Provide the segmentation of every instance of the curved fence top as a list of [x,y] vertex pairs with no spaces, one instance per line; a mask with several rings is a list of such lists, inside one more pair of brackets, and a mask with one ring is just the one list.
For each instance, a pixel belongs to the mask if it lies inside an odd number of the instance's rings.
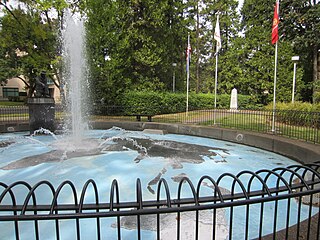
[[[56,189],[49,181],[42,181],[32,186],[22,180],[8,185],[0,181],[0,221],[8,221],[16,219],[24,220],[47,219],[56,219],[87,218],[100,216],[107,217],[150,214],[155,213],[165,213],[213,209],[273,201],[304,196],[312,194],[319,193],[320,173],[319,175],[320,162],[309,165],[293,165],[286,168],[277,168],[272,170],[264,169],[255,172],[247,171],[243,171],[236,175],[225,173],[215,180],[208,176],[204,176],[199,180],[197,184],[193,184],[188,178],[182,178],[179,183],[177,196],[173,197],[170,193],[166,179],[161,179],[158,183],[157,192],[154,200],[143,201],[143,191],[139,178],[136,182],[136,201],[122,202],[120,198],[121,187],[115,179],[111,184],[109,199],[104,195],[102,200],[98,194],[98,187],[93,180],[89,180],[85,183],[80,192],[77,192],[75,185],[69,181],[64,181]],[[51,199],[50,203],[44,204],[38,204],[44,190],[51,195]],[[60,196],[61,191],[68,191],[71,197],[71,202],[61,202]],[[181,197],[182,188],[190,189],[190,197]],[[212,190],[212,194],[202,195],[202,189],[209,186]],[[89,194],[93,195],[95,200],[89,203],[85,201],[85,196]],[[24,196],[16,196],[16,190],[24,188]],[[230,183],[227,188],[225,182]],[[270,185],[270,179],[273,179]]]

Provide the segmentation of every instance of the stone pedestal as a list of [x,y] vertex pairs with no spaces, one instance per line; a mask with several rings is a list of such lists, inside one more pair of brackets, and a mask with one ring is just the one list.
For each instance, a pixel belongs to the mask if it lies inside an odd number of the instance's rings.
[[236,111],[238,107],[237,94],[237,89],[233,88],[235,89],[232,89],[231,94],[230,106],[230,110]]
[[43,128],[51,131],[52,133],[55,129],[55,103],[53,98],[29,98],[28,100],[29,112],[29,117],[30,133],[32,133],[36,130],[40,128]]

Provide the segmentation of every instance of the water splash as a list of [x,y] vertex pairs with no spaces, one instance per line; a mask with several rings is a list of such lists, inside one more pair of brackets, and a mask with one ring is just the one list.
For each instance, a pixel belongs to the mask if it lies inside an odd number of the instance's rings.
[[85,49],[85,34],[84,21],[80,17],[67,12],[65,13],[65,28],[63,34],[64,49],[63,54],[65,61],[66,70],[64,78],[65,86],[67,94],[67,107],[69,114],[68,129],[71,129],[71,134],[74,139],[82,139],[85,131],[88,125],[85,120],[86,100],[87,95],[85,91],[87,88],[88,83],[87,78],[87,69]]
[[133,146],[134,147],[141,152],[143,152],[147,157],[147,151],[146,147],[143,146],[139,144],[138,143],[136,140],[130,137],[118,135],[119,136],[115,136],[107,138],[102,142],[99,144],[99,148],[103,148],[102,149],[110,142],[116,142],[118,140],[124,140],[128,142],[131,142]]
[[128,131],[126,131],[126,130],[119,127],[113,126],[113,127],[105,131],[99,138],[100,139],[102,139],[106,137],[106,135],[113,131],[119,131],[121,135],[122,134]]
[[32,137],[26,137],[26,139],[33,143],[40,144],[38,145],[49,146],[47,144]]
[[110,137],[105,138],[105,136],[109,133],[107,132],[106,132],[100,136],[99,140],[104,139],[99,145],[99,148],[103,148],[102,149],[110,142],[115,142],[118,140],[124,140],[128,142],[131,142],[133,146],[134,147],[141,152],[143,152],[147,157],[147,148],[139,144],[138,143],[134,138],[130,137],[132,135],[132,131],[128,131],[119,127],[116,127],[114,126],[107,131],[119,131],[119,133],[117,135]]
[[40,128],[40,129],[34,131],[34,133],[30,136],[32,137],[38,134],[41,134],[50,135],[56,140],[58,140],[57,136],[52,132],[49,130],[44,128]]

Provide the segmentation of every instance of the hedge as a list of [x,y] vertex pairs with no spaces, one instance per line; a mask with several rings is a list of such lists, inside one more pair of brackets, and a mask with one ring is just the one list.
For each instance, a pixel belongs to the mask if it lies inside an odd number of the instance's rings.
[[[298,102],[290,103],[284,103],[282,102],[276,103],[276,109],[279,110],[288,110],[294,111],[313,112],[320,112],[320,104],[313,104],[305,102],[301,102],[297,101]],[[266,105],[266,109],[271,110],[272,110],[273,106],[271,102],[267,107]]]
[[[133,114],[160,114],[181,112],[185,111],[186,107],[186,93],[156,92],[150,92],[132,91],[128,91],[124,96],[119,104],[123,107],[128,115]],[[203,94],[189,93],[189,109],[210,109],[214,108],[214,94]],[[217,108],[230,108],[230,95],[224,94],[217,96]],[[238,95],[238,105],[242,108],[250,108],[250,104],[252,104],[251,97],[243,95]]]
[[[288,103],[283,103],[279,102],[281,103],[276,103],[277,119],[277,121],[283,123],[292,125],[305,126],[311,127],[320,128],[320,104],[314,104],[302,102]],[[269,104],[266,108],[268,110],[272,110],[274,105],[270,104]]]

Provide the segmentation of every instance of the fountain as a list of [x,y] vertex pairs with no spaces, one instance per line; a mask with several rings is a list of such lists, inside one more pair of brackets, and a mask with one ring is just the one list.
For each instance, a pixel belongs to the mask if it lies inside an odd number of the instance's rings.
[[66,70],[64,76],[64,82],[66,82],[67,102],[67,109],[70,114],[70,118],[67,122],[67,129],[71,129],[71,133],[73,140],[77,140],[82,139],[84,131],[87,126],[85,119],[86,101],[88,92],[84,90],[88,89],[86,55],[85,52],[85,38],[84,21],[78,16],[72,15],[67,11],[66,16],[65,28],[63,32],[63,39],[64,43],[63,54],[65,61]]
[[[83,133],[87,146],[83,150],[80,146],[75,149],[73,144],[68,145],[63,135],[36,135],[30,138],[20,133],[4,134],[0,142],[6,142],[0,150],[0,171],[1,181],[9,184],[20,179],[33,185],[45,179],[57,187],[61,182],[66,180],[74,182],[78,193],[87,179],[93,179],[99,187],[99,202],[103,202],[110,191],[109,184],[116,178],[121,190],[121,201],[135,201],[135,189],[133,184],[138,177],[141,181],[144,200],[152,200],[156,195],[156,187],[162,177],[167,179],[172,197],[177,195],[177,187],[182,177],[187,177],[193,182],[197,182],[201,176],[208,175],[217,180],[221,174],[227,172],[235,175],[244,169],[255,172],[260,169],[268,169],[295,164],[293,160],[262,150],[227,142],[212,139],[172,134],[150,134],[116,128],[112,128],[108,130],[89,130]],[[121,223],[122,233],[128,237],[123,239],[135,239],[135,217],[123,217]],[[145,232],[147,239],[153,239],[156,224],[154,216],[146,216],[141,219],[141,227]],[[163,239],[170,239],[175,228],[171,223],[176,221],[174,216],[167,214],[161,216],[163,224]],[[228,211],[220,210],[216,214],[220,222],[218,230],[225,238],[228,233]],[[186,213],[181,216],[188,219],[183,229],[184,233],[193,233],[194,217],[192,213]],[[61,233],[67,239],[71,239],[74,232],[68,230],[72,227],[72,221],[64,221],[60,227]],[[203,230],[201,234],[209,231],[211,212],[200,214],[202,220],[199,224]],[[103,221],[104,226],[110,226],[103,229],[109,236],[113,236],[116,226],[114,219],[110,218]],[[213,185],[205,182],[202,191],[203,197],[212,194]],[[242,239],[243,230],[239,224],[233,234],[234,239]],[[43,193],[38,200],[42,203],[49,203],[52,195]],[[230,182],[224,181],[220,186],[224,194],[228,194]],[[60,202],[70,202],[70,194],[64,194],[58,198]],[[263,232],[267,235],[272,227],[272,221],[265,223]],[[274,211],[273,205],[271,203],[266,210],[265,216],[272,215]],[[279,211],[286,210],[287,201],[280,202]],[[257,190],[261,187],[258,181],[252,185],[252,191]],[[86,199],[89,204],[94,200],[94,195],[89,194]],[[237,210],[236,215],[240,220],[243,216],[242,210]],[[0,238],[7,239],[6,231],[0,232]],[[284,228],[284,221],[278,220],[278,228]],[[258,216],[252,216],[250,220],[252,227]],[[307,207],[301,206],[307,210],[300,218],[305,219],[308,215]],[[0,223],[1,229],[11,229],[4,223]],[[23,202],[23,191],[17,191],[16,196],[21,196]],[[26,231],[27,225],[20,223],[22,229]],[[94,225],[85,227],[93,232]],[[257,234],[253,229],[252,238]],[[295,201],[291,200],[291,205],[295,205]],[[278,215],[286,216],[285,212]],[[187,191],[182,193],[188,195]],[[41,230],[45,232],[49,230]]]
[[[26,136],[20,133],[11,133],[0,136],[0,173],[1,181],[10,184],[17,181],[25,181],[31,184],[35,184],[45,179],[55,187],[65,180],[74,182],[78,193],[87,179],[93,179],[99,187],[99,202],[103,202],[110,191],[108,184],[117,179],[121,188],[121,201],[132,201],[136,198],[133,183],[140,177],[143,192],[143,200],[155,199],[156,187],[161,178],[166,178],[172,196],[178,195],[177,185],[185,176],[194,183],[204,174],[216,179],[223,173],[237,174],[244,169],[253,172],[263,168],[270,169],[281,166],[296,164],[293,160],[262,150],[227,142],[204,138],[170,134],[164,134],[144,133],[115,128],[107,130],[85,130],[87,125],[84,119],[82,87],[87,85],[84,77],[86,73],[82,71],[85,67],[84,50],[78,48],[84,46],[83,29],[83,22],[79,20],[74,21],[68,17],[64,34],[65,46],[64,52],[67,57],[66,65],[68,65],[66,91],[68,95],[70,118],[67,125],[72,131],[62,135],[55,135],[50,130],[42,128],[34,132],[42,135]],[[177,216],[168,214],[161,214],[162,239],[172,239]],[[146,216],[140,219],[144,239],[155,239],[156,220],[154,216]],[[136,231],[136,215],[133,219],[129,217],[123,217],[121,223],[121,231],[125,239],[135,239]],[[220,209],[216,212],[219,223],[217,229],[221,239],[228,237],[228,217],[230,212]],[[118,226],[114,218],[101,219],[101,225],[106,238],[112,240]],[[200,238],[205,240],[210,229],[212,211],[200,214]],[[63,239],[71,239],[77,234],[73,230],[74,220],[66,220],[60,222],[59,231]],[[193,236],[194,213],[182,213],[180,218],[185,219],[181,230],[186,235]],[[12,236],[12,223],[0,222],[0,239],[7,239]],[[53,232],[55,222],[48,222],[40,226],[41,239],[51,239],[49,232]],[[24,239],[34,239],[34,234],[28,224],[20,221],[19,225]],[[96,226],[90,222],[80,221],[86,230],[81,237],[91,238]],[[258,237],[258,230],[254,227],[259,216],[253,215],[249,222],[253,229],[250,238]],[[235,227],[232,239],[243,239],[244,230],[241,225]],[[53,197],[44,191],[38,200],[38,204],[49,203]],[[201,193],[205,196],[213,193],[214,185],[207,183],[203,183],[204,189]],[[70,192],[59,195],[59,201],[63,203],[70,203]],[[24,200],[25,190],[18,189],[15,193],[19,204]],[[273,222],[264,221],[263,233],[267,234],[271,232]],[[224,194],[230,194],[229,188],[230,182],[224,181],[220,186]],[[287,201],[279,203],[279,215],[285,216]],[[266,216],[272,216],[275,208],[269,204],[266,208]],[[91,203],[95,201],[95,194],[87,194],[85,201]],[[235,207],[235,217],[243,219],[243,207],[238,212]],[[261,184],[254,182],[251,190],[260,190]],[[279,220],[278,224],[280,229],[285,227],[285,222]],[[308,208],[301,216],[303,220],[308,217]],[[289,224],[294,224],[298,221],[294,219]],[[6,204],[10,199],[3,199]],[[189,192],[183,192],[187,197]],[[289,204],[294,205],[294,199]]]

